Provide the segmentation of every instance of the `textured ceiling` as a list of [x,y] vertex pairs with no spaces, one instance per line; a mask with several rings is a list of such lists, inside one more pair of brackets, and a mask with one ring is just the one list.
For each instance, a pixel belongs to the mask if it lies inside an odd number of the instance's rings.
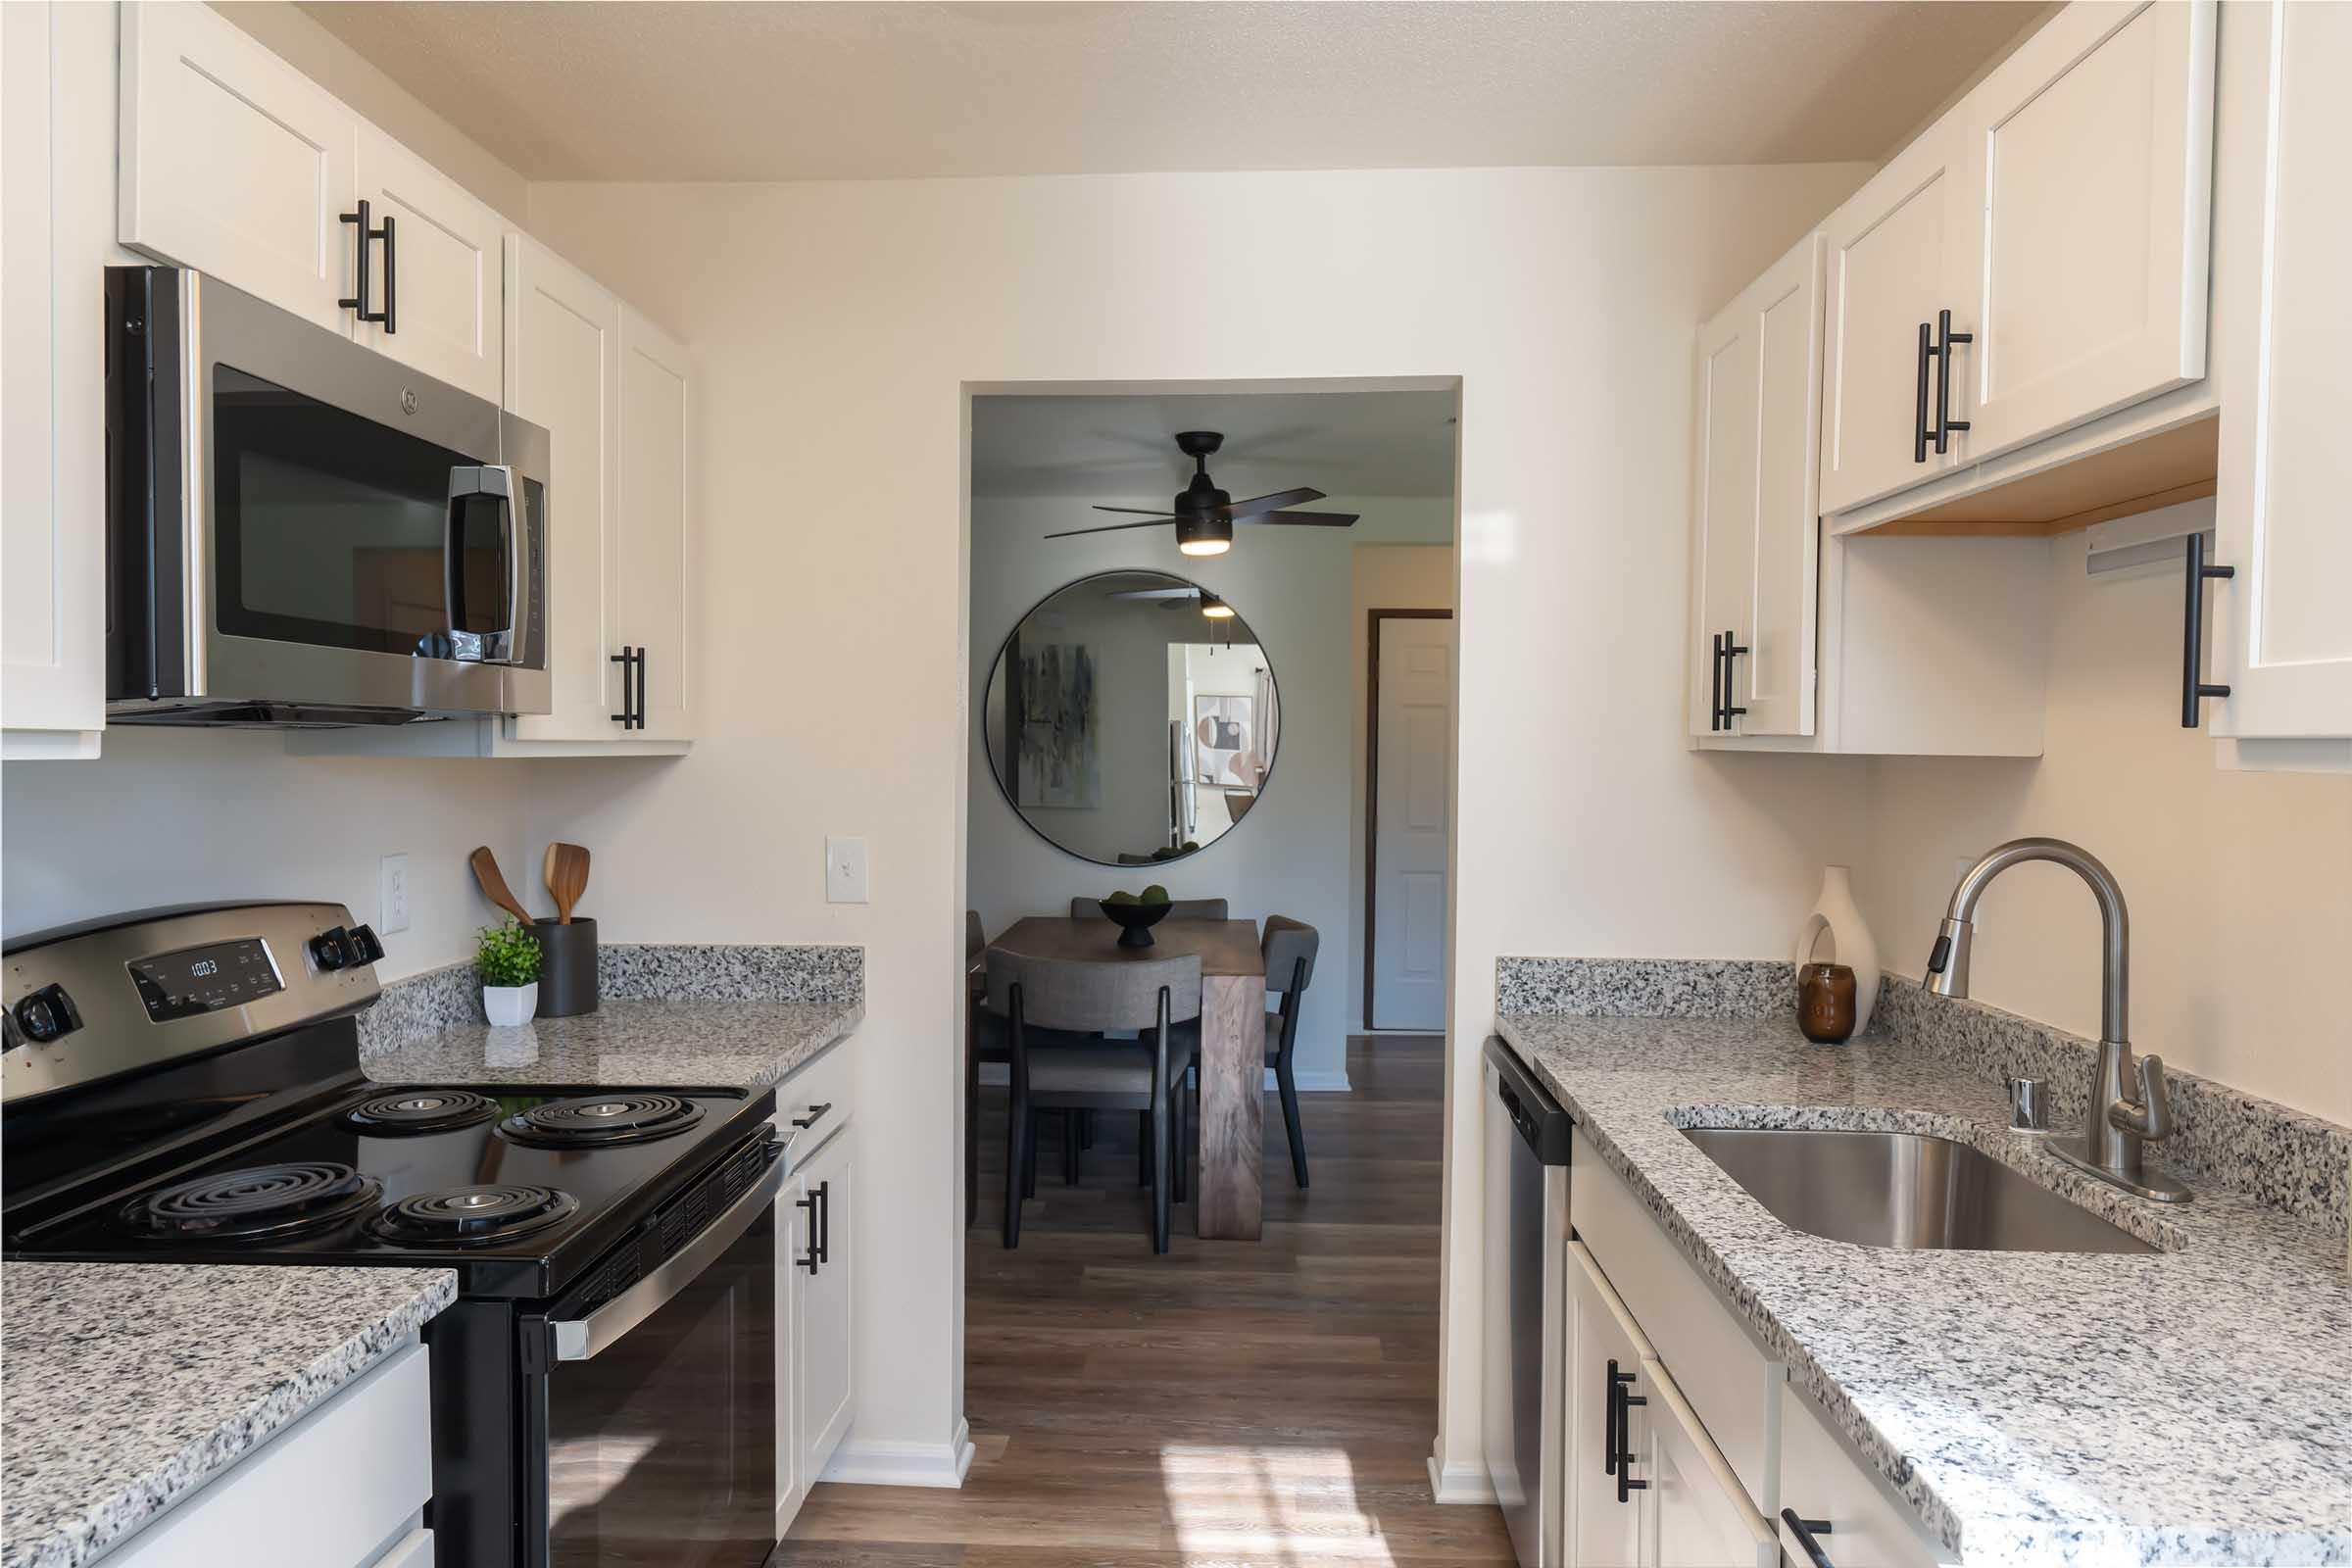
[[1238,497],[1307,485],[1335,497],[1449,497],[1453,494],[1456,399],[1450,392],[1323,392],[1141,396],[988,396],[974,399],[971,447],[975,495],[1025,498],[1067,497],[1119,505],[1165,507],[1188,480],[1193,467],[1172,440],[1178,430],[1214,429],[1228,438],[1208,468],[1219,484]]
[[1197,171],[1558,165],[1777,163],[1880,159],[2042,8],[2033,3],[1534,3],[1205,0],[1116,3],[576,3],[308,2],[305,11],[529,179],[759,180]]

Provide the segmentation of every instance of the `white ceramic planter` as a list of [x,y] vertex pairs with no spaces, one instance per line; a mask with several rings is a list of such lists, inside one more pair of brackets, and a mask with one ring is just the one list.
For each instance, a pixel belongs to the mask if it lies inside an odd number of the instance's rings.
[[483,1007],[489,1024],[502,1027],[517,1026],[530,1022],[535,1015],[539,985],[534,982],[520,987],[483,986],[482,991]]
[[1829,934],[1836,961],[1854,969],[1856,982],[1854,1038],[1867,1031],[1883,979],[1876,944],[1852,897],[1849,868],[1841,865],[1825,866],[1822,892],[1800,930],[1793,960],[1800,967],[1817,959],[1816,947],[1823,934]]

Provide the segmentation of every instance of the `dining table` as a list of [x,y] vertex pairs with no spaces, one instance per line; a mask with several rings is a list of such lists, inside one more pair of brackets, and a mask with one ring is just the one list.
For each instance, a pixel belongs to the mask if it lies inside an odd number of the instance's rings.
[[1119,927],[1105,918],[1034,916],[1020,919],[988,944],[989,949],[1032,957],[1090,962],[1122,963],[1199,956],[1202,974],[1199,1152],[1195,1203],[1196,1234],[1201,1238],[1258,1240],[1261,1233],[1262,1102],[1265,1065],[1266,981],[1257,924],[1246,919],[1166,919],[1152,927],[1152,946],[1122,947]]

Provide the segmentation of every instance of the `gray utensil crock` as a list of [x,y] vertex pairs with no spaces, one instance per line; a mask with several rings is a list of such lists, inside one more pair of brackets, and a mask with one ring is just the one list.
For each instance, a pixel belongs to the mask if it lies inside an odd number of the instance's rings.
[[534,933],[540,945],[542,961],[537,1015],[543,1019],[595,1012],[599,1004],[597,921],[576,918],[567,925],[553,919],[534,920]]

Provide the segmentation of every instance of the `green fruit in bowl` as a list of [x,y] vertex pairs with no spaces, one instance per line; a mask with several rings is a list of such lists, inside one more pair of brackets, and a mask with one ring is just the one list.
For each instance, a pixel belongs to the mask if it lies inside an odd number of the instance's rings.
[[1143,902],[1136,895],[1123,891],[1118,891],[1110,894],[1101,902],[1106,906],[1133,906]]
[[1161,885],[1153,884],[1144,890],[1139,902],[1147,906],[1165,906],[1172,902],[1168,891]]

